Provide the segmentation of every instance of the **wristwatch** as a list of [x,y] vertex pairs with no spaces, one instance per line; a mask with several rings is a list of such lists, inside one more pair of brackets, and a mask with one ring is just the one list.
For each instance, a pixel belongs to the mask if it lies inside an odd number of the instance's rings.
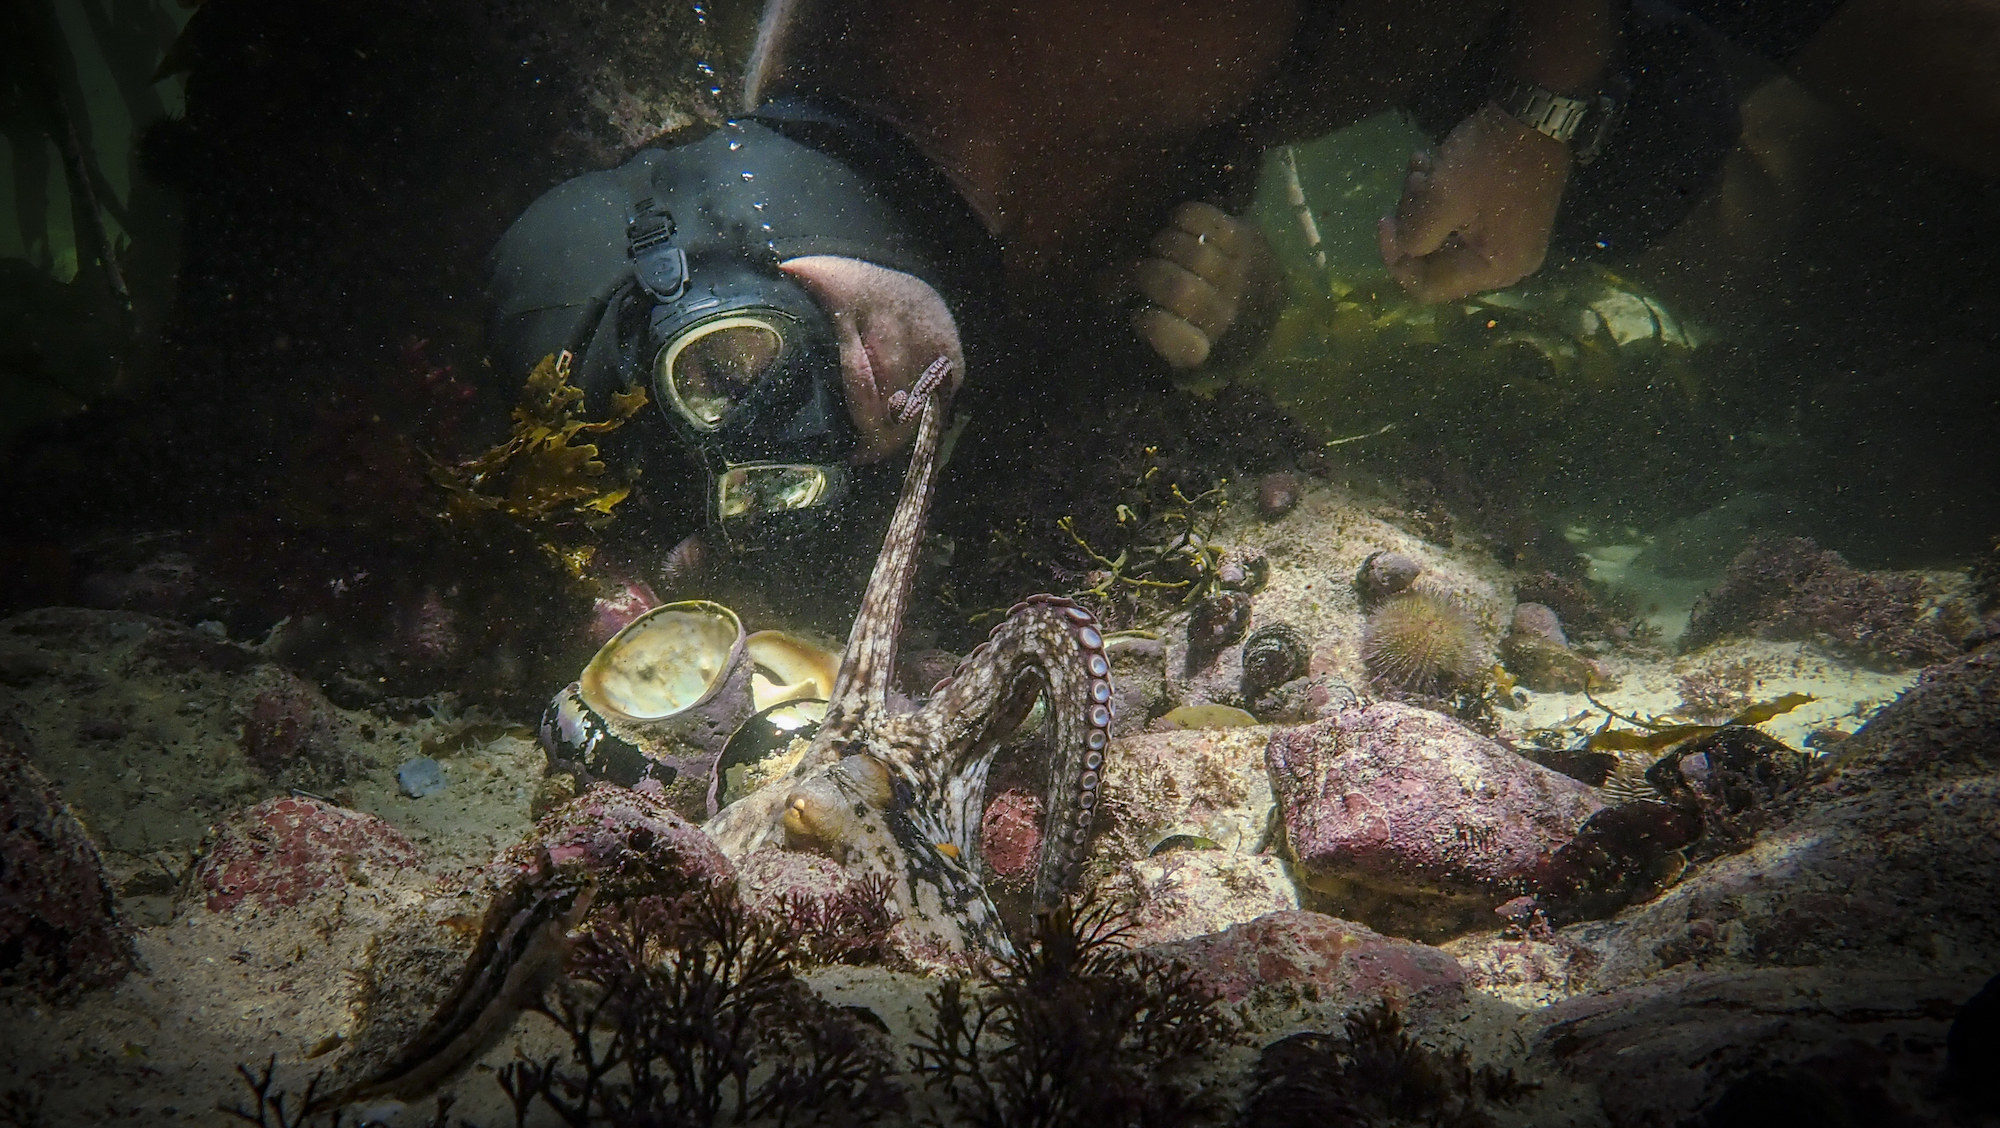
[[1615,124],[1629,86],[1621,75],[1613,75],[1608,89],[1586,98],[1569,97],[1532,83],[1517,79],[1503,81],[1495,85],[1490,95],[1493,104],[1520,123],[1558,142],[1568,143],[1582,134],[1584,139],[1575,152],[1577,162],[1587,164],[1597,156]]

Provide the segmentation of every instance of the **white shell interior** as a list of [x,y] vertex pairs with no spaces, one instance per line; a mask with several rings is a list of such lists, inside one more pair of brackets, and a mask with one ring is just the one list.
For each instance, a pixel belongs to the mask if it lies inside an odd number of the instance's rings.
[[725,606],[707,601],[688,601],[662,605],[634,620],[610,639],[586,667],[580,679],[580,692],[587,705],[601,713],[636,721],[652,721],[670,717],[701,704],[722,684],[743,644],[744,632],[738,616]]

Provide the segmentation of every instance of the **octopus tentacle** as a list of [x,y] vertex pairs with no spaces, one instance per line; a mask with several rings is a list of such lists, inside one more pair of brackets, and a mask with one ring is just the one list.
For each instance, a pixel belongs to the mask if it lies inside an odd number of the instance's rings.
[[823,733],[830,744],[863,716],[886,712],[898,640],[914,577],[925,518],[938,474],[938,456],[944,430],[944,410],[935,396],[926,398],[905,481],[880,552],[854,622],[830,696]]
[[[1046,685],[1051,741],[1042,784],[1044,819],[1032,893],[1036,909],[1052,908],[1074,881],[1092,829],[1114,708],[1109,663],[1100,629],[1091,613],[1068,599],[1042,594],[1019,603],[984,643],[935,694],[923,712],[942,718],[947,726],[938,749],[960,749],[961,762],[975,749],[984,749],[984,759],[1025,718],[1025,707],[1002,729],[995,726],[997,705],[1019,697],[1008,686],[1030,670]],[[964,818],[975,835],[982,812],[985,763],[978,766],[979,787],[966,798]],[[971,771],[970,763],[945,765],[954,777]]]

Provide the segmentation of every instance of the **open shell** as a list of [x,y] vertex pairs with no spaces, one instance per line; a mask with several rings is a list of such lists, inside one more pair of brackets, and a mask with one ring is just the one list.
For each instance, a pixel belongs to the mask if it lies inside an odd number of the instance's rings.
[[745,648],[753,667],[751,683],[754,708],[760,712],[785,702],[806,699],[830,700],[833,683],[839,667],[840,656],[779,630],[761,630],[745,639]]
[[722,686],[745,644],[746,636],[740,618],[727,607],[703,599],[665,604],[637,618],[611,638],[585,668],[579,680],[579,695],[592,709],[605,716],[641,723],[669,718],[705,703]]

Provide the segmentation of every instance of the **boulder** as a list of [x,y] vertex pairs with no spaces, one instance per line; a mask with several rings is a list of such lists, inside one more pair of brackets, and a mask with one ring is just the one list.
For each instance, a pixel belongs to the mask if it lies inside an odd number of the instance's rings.
[[1272,733],[1266,754],[1288,843],[1302,881],[1325,898],[1325,906],[1395,933],[1439,939],[1491,922],[1490,910],[1521,892],[1603,803],[1587,785],[1525,759],[1442,715],[1390,701],[1345,710],[1314,724]]
[[346,886],[391,883],[421,862],[420,851],[404,834],[376,817],[303,795],[269,799],[230,815],[212,830],[207,848],[195,868],[193,888],[209,911],[227,913],[243,909],[290,907]]
[[119,919],[96,845],[48,781],[13,743],[0,738],[0,990],[22,989],[39,998],[65,998],[80,990],[117,982],[133,967],[134,953],[129,932]]
[[1186,963],[1206,987],[1227,1002],[1241,1002],[1262,988],[1290,988],[1341,1011],[1388,997],[1420,1026],[1426,1017],[1459,1010],[1466,1002],[1464,973],[1449,954],[1427,945],[1387,937],[1363,925],[1310,911],[1281,911],[1218,932],[1149,947],[1146,952]]

